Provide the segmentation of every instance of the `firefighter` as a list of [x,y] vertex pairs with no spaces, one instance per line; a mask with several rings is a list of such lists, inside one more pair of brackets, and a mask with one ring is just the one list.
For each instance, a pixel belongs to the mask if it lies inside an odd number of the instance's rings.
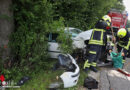
[[123,61],[121,62],[125,63],[125,58],[127,55],[129,49],[130,43],[130,35],[126,29],[124,28],[120,28],[117,33],[116,35],[117,47],[118,52],[121,52],[122,50]]
[[[129,49],[127,55],[128,58],[130,58],[130,46],[129,44]],[[127,29],[129,34],[130,35],[130,29]],[[129,42],[130,44],[130,39]],[[129,36],[129,37],[130,37],[130,36]]]
[[85,62],[84,64],[84,68],[85,72],[89,72],[87,71],[91,70],[95,72],[97,72],[96,65],[97,60],[100,58],[101,54],[102,48],[106,45],[107,41],[106,29],[109,27],[110,27],[111,22],[111,18],[107,15],[106,15],[102,17],[102,19],[97,22],[94,29],[93,30],[91,37],[88,44],[89,46],[89,54],[88,58]]

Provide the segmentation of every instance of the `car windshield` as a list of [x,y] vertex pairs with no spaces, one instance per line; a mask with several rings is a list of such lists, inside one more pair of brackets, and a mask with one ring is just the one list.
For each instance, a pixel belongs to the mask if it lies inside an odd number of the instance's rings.
[[78,34],[82,32],[81,30],[77,29],[70,29],[70,32],[76,34]]
[[72,36],[72,38],[76,37],[78,34],[82,32],[81,30],[77,29],[70,29],[69,32]]

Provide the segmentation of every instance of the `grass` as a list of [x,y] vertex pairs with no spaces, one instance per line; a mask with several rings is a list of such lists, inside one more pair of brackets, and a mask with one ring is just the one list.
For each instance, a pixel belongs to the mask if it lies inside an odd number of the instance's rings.
[[[27,81],[23,86],[20,87],[22,88],[16,89],[17,88],[13,89],[9,89],[12,90],[47,90],[47,88],[49,85],[50,84],[55,81],[56,81],[56,76],[60,76],[61,75],[63,71],[59,70],[55,71],[52,71],[51,68],[55,62],[55,61],[49,64],[50,65],[50,69],[48,70],[43,71],[45,70],[43,70],[39,71],[39,73],[32,75],[32,76],[31,80]],[[84,71],[80,70],[80,75],[79,80],[76,86],[71,88],[63,89],[61,90],[81,90],[83,89],[79,89],[83,87],[83,83],[86,76],[87,78],[87,75]]]

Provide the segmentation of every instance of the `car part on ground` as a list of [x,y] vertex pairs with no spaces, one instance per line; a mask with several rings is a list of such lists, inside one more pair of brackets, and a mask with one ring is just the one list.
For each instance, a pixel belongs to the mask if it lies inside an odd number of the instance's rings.
[[[60,81],[62,80],[62,82],[58,82],[57,81],[52,83],[53,84],[50,84],[50,88],[52,88],[51,86],[53,86],[53,88],[59,88],[60,88],[60,84],[59,86],[60,83],[62,85],[61,83],[63,83],[63,85],[64,88],[67,88],[72,87],[76,85],[78,81],[80,73],[80,70],[78,65],[73,57],[69,54],[66,55],[64,54],[65,55],[61,54],[58,56],[58,60],[57,64],[59,64],[59,67],[55,68],[55,70],[56,70],[61,67],[64,67],[65,73],[64,71],[62,75],[60,75],[60,79],[62,79]],[[55,86],[57,87],[54,87]]]

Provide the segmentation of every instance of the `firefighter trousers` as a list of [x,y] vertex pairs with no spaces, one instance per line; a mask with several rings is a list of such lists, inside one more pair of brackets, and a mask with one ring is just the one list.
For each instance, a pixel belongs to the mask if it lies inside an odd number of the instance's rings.
[[101,55],[102,47],[101,45],[90,45],[89,53],[88,60],[89,63],[95,62],[99,59]]
[[91,66],[96,67],[97,65],[96,66],[97,61],[100,57],[101,56],[102,46],[98,45],[89,45],[89,53],[88,58],[85,62],[84,66],[84,70],[86,68],[90,68]]

